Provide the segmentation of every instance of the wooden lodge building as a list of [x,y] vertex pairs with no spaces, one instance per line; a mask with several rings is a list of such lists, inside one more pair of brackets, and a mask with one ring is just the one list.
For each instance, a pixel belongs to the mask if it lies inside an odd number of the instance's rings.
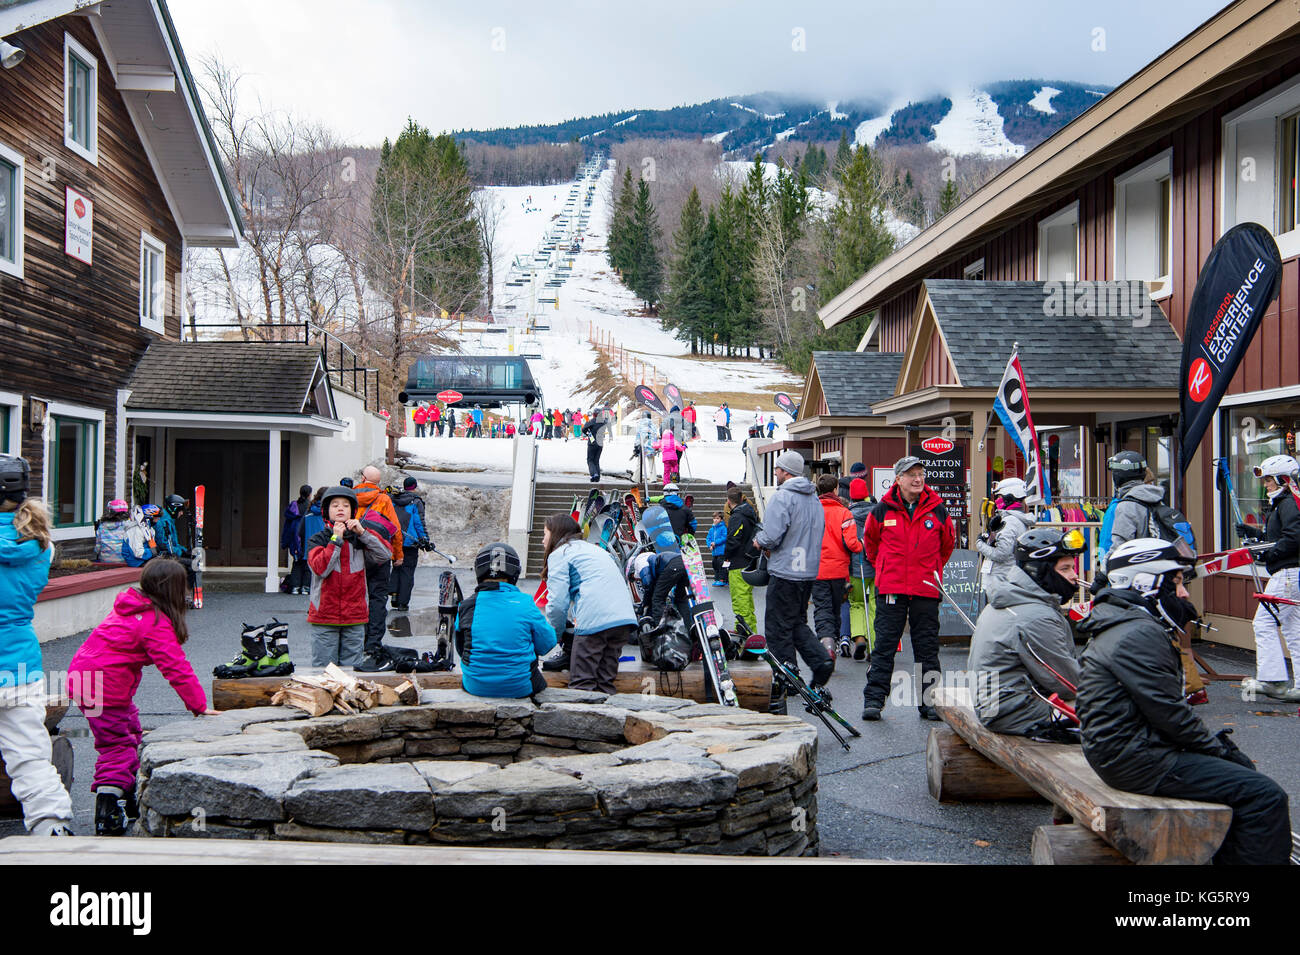
[[[902,440],[947,433],[964,453],[971,474],[987,474],[991,457],[1003,456],[1007,475],[1016,473],[1014,450],[1000,428],[990,429],[983,452],[978,447],[1013,342],[1018,341],[1038,437],[1057,460],[1058,498],[1110,498],[1105,460],[1118,450],[1136,449],[1193,522],[1202,551],[1221,550],[1237,542],[1229,502],[1213,481],[1214,458],[1227,458],[1245,510],[1259,514],[1263,495],[1249,468],[1271,454],[1293,453],[1300,424],[1300,221],[1300,9],[1293,1],[1243,0],[1229,5],[863,276],[818,313],[828,327],[865,313],[874,318],[855,356],[817,354],[801,404],[812,412],[790,427],[791,436],[810,439],[821,452],[840,451],[845,466],[862,459],[870,468],[893,464]],[[1182,329],[1201,265],[1226,229],[1244,221],[1260,222],[1274,234],[1284,261],[1283,283],[1182,483],[1178,480],[1176,438]],[[1193,594],[1227,642],[1252,649],[1253,580],[1242,570],[1199,581]],[[899,366],[891,393],[875,399],[846,390],[846,362],[885,362]],[[969,510],[975,514],[987,493],[986,480],[968,481]]]
[[[50,507],[62,556],[90,556],[96,521],[111,498],[157,503],[174,490],[189,498],[196,483],[208,487],[205,532],[210,566],[265,570],[267,589],[278,586],[280,512],[300,483],[328,483],[381,455],[384,425],[365,398],[343,387],[321,344],[251,344],[183,341],[184,272],[191,248],[236,248],[244,231],[240,204],[225,176],[200,99],[164,0],[0,0],[0,325],[6,345],[0,380],[0,450],[29,459],[35,489]],[[133,481],[144,465],[144,501],[133,494]]]

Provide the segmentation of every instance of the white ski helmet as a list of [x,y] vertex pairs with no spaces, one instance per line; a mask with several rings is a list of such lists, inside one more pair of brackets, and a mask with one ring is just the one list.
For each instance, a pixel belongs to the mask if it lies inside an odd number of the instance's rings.
[[1004,479],[993,486],[993,494],[997,497],[1009,497],[1023,501],[1028,495],[1028,489],[1024,481],[1019,478],[1012,477]]
[[1294,457],[1287,455],[1274,455],[1264,460],[1261,464],[1254,466],[1253,473],[1257,478],[1272,477],[1279,484],[1285,484],[1296,479],[1297,472],[1300,471],[1300,466]]
[[1137,538],[1118,545],[1107,556],[1105,570],[1106,586],[1118,590],[1133,590],[1149,597],[1159,594],[1166,577],[1180,571],[1186,571],[1194,565],[1196,559],[1188,553],[1185,545],[1181,550],[1174,542],[1153,538]]

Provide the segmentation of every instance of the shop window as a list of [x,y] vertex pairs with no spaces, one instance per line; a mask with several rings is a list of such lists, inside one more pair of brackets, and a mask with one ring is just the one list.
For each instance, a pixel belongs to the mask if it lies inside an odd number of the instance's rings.
[[[1296,432],[1300,425],[1300,397],[1275,402],[1234,407],[1220,413],[1220,442],[1225,454],[1244,522],[1262,528],[1266,522],[1268,501],[1261,481],[1253,476],[1252,468],[1271,456],[1281,454],[1296,455]],[[1236,529],[1237,517],[1225,491],[1222,495],[1220,514],[1224,548],[1237,546],[1241,541]]]
[[1115,278],[1151,282],[1153,294],[1168,293],[1170,288],[1171,234],[1171,151],[1167,151],[1115,179]]
[[23,245],[24,227],[23,204],[24,166],[21,155],[0,144],[0,272],[22,279],[23,271]]
[[1076,281],[1078,266],[1078,202],[1038,223],[1038,275],[1040,281]]
[[96,502],[101,452],[101,422],[55,414],[53,418],[54,435],[50,453],[52,457],[51,508],[56,528],[91,525],[96,517]]
[[1223,133],[1223,231],[1242,222],[1259,222],[1273,231],[1283,258],[1300,255],[1300,198],[1297,194],[1297,174],[1300,169],[1300,79],[1294,79],[1284,86],[1277,87],[1224,118]]
[[92,163],[97,163],[97,60],[85,47],[69,35],[65,34],[65,145]]

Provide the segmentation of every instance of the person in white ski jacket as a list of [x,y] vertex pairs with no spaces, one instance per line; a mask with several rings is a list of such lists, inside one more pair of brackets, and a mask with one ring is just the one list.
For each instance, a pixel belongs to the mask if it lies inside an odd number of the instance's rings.
[[996,579],[1004,580],[1015,565],[1015,542],[1027,531],[1033,527],[1034,519],[1025,511],[1025,502],[1028,495],[1028,489],[1023,480],[1018,478],[1007,478],[997,484],[993,489],[998,510],[989,522],[988,531],[976,541],[976,550],[984,559],[981,575],[981,585],[987,595],[992,581]]

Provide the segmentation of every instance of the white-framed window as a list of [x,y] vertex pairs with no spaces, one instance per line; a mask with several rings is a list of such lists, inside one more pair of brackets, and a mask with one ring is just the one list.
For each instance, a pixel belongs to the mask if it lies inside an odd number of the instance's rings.
[[983,281],[985,277],[985,260],[982,256],[981,258],[963,268],[963,279],[973,281]]
[[64,69],[65,77],[65,145],[93,164],[97,164],[97,139],[98,71],[97,60],[88,49],[69,34],[65,33]]
[[1038,280],[1043,281],[1075,281],[1078,274],[1078,201],[1038,222]]
[[1273,232],[1283,259],[1300,255],[1300,196],[1297,189],[1297,176],[1300,172],[1300,77],[1267,92],[1223,119],[1222,189],[1221,198],[1223,231],[1243,222],[1259,222]]
[[102,410],[50,401],[46,426],[45,467],[45,486],[56,540],[92,536],[103,496],[103,477],[105,414]]
[[1117,280],[1139,280],[1149,282],[1153,297],[1163,297],[1171,293],[1172,236],[1171,232],[1172,200],[1171,180],[1172,150],[1166,151],[1115,178],[1115,256],[1113,274]]
[[160,334],[164,334],[164,316],[166,300],[165,261],[165,244],[147,233],[141,232],[139,316],[142,327]]
[[21,394],[9,392],[0,392],[0,453],[17,456],[21,454],[21,430],[23,399]]
[[23,275],[24,217],[24,161],[22,155],[0,143],[0,272],[21,279]]

